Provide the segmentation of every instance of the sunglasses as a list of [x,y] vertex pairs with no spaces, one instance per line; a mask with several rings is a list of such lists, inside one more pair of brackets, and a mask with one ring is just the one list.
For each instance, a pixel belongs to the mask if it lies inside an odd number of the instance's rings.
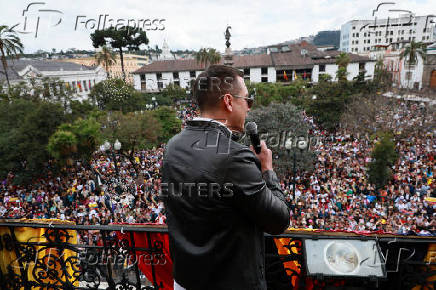
[[[238,98],[242,98],[246,100],[248,107],[249,108],[251,108],[254,102],[254,94],[247,96],[249,97],[244,97],[233,94],[231,94],[233,97]],[[223,95],[222,95],[221,98],[225,96]]]

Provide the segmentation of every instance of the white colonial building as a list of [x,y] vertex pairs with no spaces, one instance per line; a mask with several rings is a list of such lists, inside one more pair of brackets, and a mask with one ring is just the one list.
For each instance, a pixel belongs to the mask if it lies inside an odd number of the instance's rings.
[[436,37],[435,23],[431,20],[436,17],[432,15],[424,16],[418,16],[407,14],[396,18],[365,20],[352,20],[346,23],[341,26],[340,50],[344,52],[359,53],[365,53],[371,51],[374,46],[381,45],[388,45],[393,43],[414,41],[417,42],[432,43]]
[[[286,48],[281,47],[274,52],[270,50],[265,54],[243,55],[237,55],[233,56],[233,66],[244,72],[244,79],[248,80],[255,83],[262,82],[291,82],[297,78],[306,80],[317,83],[321,74],[325,74],[330,75],[335,81],[338,68],[336,64],[336,56],[341,52],[335,51],[320,51],[315,46],[303,41],[303,42],[286,46]],[[168,60],[156,61],[144,66],[133,73],[134,79],[134,87],[138,90],[149,92],[155,92],[161,90],[171,83],[178,85],[183,88],[189,88],[191,82],[204,70],[205,66],[199,63],[194,59],[188,59],[184,60]],[[372,60],[367,57],[354,54],[350,54],[350,62],[347,68],[348,74],[347,78],[351,80],[356,77],[362,72],[367,80],[373,77],[376,60]]]
[[[106,71],[101,66],[91,67],[74,63],[45,60],[8,60],[8,75],[11,85],[23,82],[27,82],[32,78],[41,79],[47,77],[56,79],[64,83],[65,87],[73,88],[76,91],[78,99],[82,100],[87,98],[93,86],[99,82],[106,79]],[[0,66],[0,82],[3,82],[3,87],[6,88],[7,86],[5,73],[2,66]]]

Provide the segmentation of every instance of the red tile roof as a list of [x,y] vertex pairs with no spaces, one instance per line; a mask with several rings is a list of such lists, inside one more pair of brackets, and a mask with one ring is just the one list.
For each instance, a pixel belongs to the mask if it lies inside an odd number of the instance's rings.
[[[237,68],[256,67],[275,67],[278,69],[294,69],[311,68],[317,64],[334,64],[336,61],[335,57],[341,53],[338,51],[320,51],[313,45],[306,42],[289,45],[290,51],[277,53],[248,55],[237,55],[233,56],[233,66]],[[134,72],[134,74],[148,73],[186,71],[201,71],[206,68],[202,63],[201,65],[194,59],[180,59],[178,60],[168,60],[156,61],[142,67]],[[351,62],[366,62],[371,60],[367,57],[365,57],[354,54],[349,54]],[[223,65],[223,57],[219,63]],[[305,49],[306,51],[302,53],[302,49]]]

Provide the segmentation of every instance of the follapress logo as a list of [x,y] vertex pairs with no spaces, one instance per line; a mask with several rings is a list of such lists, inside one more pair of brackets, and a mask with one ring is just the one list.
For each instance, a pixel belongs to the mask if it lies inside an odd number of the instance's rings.
[[131,19],[123,18],[116,18],[112,17],[108,14],[99,14],[95,16],[77,15],[74,17],[74,21],[69,21],[61,10],[54,9],[50,9],[47,7],[45,2],[31,2],[22,12],[22,21],[12,26],[15,31],[22,34],[28,34],[32,35],[36,38],[43,32],[47,32],[52,30],[56,27],[63,25],[71,25],[72,30],[76,31],[80,29],[93,31],[94,30],[102,30],[113,27],[118,30],[127,29],[134,29],[150,31],[161,31],[165,29],[165,19],[159,18],[148,19],[148,18]]

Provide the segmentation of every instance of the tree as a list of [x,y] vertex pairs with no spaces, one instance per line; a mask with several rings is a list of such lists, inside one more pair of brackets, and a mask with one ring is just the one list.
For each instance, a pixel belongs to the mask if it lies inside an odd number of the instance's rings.
[[65,111],[67,111],[71,100],[75,97],[76,93],[74,89],[70,87],[66,87],[63,81],[62,81],[57,78],[52,78],[48,77],[38,78],[32,77],[27,80],[11,86],[9,91],[9,95],[8,99],[11,100],[22,99],[29,100],[34,102],[45,101],[59,104],[63,106]]
[[[409,68],[410,70],[410,66],[416,63],[418,59],[418,56],[425,60],[426,56],[426,45],[421,42],[416,42],[412,40],[410,44],[406,46],[404,50],[402,51],[400,55],[400,59],[402,60],[406,57]],[[409,86],[410,78],[408,78],[408,88]]]
[[47,169],[47,163],[50,158],[47,150],[47,146],[49,138],[55,131],[58,126],[63,122],[65,117],[63,108],[58,104],[43,101],[37,102],[21,99],[7,102],[0,102],[0,176],[4,176],[11,170],[16,176],[16,182],[30,182],[33,177],[44,174]]
[[372,152],[371,156],[372,160],[369,165],[368,173],[370,182],[375,184],[377,188],[381,188],[385,186],[392,176],[391,168],[398,158],[398,154],[395,150],[395,145],[392,137],[389,133],[385,133],[380,135],[379,140],[375,145]]
[[147,37],[145,32],[141,29],[128,26],[124,26],[119,28],[111,26],[107,29],[101,30],[97,30],[91,34],[91,38],[93,45],[95,48],[109,44],[113,49],[118,49],[120,58],[123,76],[124,81],[126,76],[125,74],[123,58],[123,48],[127,48],[130,50],[139,50],[139,47],[143,44],[148,44],[149,41]]
[[291,102],[295,102],[297,98],[301,96],[305,86],[305,81],[298,80],[296,81],[285,85],[281,83],[247,83],[247,88],[251,94],[255,92],[255,100],[254,107],[263,106],[267,106],[273,102],[279,102],[283,103],[291,101]]
[[[265,107],[260,107],[250,111],[246,121],[253,121],[257,123],[259,135],[262,139],[266,139],[267,147],[273,151],[274,164],[275,170],[280,174],[286,174],[292,168],[293,160],[293,150],[299,150],[294,148],[288,153],[285,147],[287,139],[295,145],[296,140],[302,137],[307,140],[310,128],[308,123],[304,122],[302,112],[298,110],[295,106],[289,103],[282,104],[278,103],[272,103]],[[314,155],[311,151],[305,151],[296,153],[297,159],[297,166],[301,169],[308,169],[312,168]],[[244,143],[248,144],[248,138],[244,138]]]
[[112,112],[100,119],[102,124],[102,132],[104,139],[108,140],[113,143],[118,139],[122,145],[120,152],[123,155],[128,158],[133,165],[136,172],[138,173],[138,169],[135,164],[134,154],[137,150],[144,149],[148,149],[158,144],[158,139],[161,135],[162,129],[160,122],[155,117],[153,112],[148,111],[123,114],[120,112]]
[[341,123],[342,127],[347,129],[350,132],[357,135],[362,134],[370,135],[377,132],[388,130],[390,125],[395,121],[387,114],[394,105],[395,107],[395,101],[382,96],[370,94],[362,94],[351,96],[348,104],[346,104],[344,113],[341,117]]
[[221,59],[221,54],[213,48],[201,48],[195,55],[196,61],[200,64],[204,64],[207,68],[207,66],[219,63]]
[[172,83],[171,83],[162,90],[161,93],[163,97],[163,98],[171,100],[172,103],[168,105],[171,105],[175,103],[175,102],[179,100],[183,100],[187,98],[187,96],[186,89],[182,88],[179,86]]
[[105,45],[101,49],[95,56],[98,65],[102,64],[104,65],[107,73],[107,78],[111,77],[110,76],[109,71],[109,67],[115,63],[116,62],[116,58],[114,53]]
[[145,106],[144,102],[145,102],[140,93],[135,90],[132,85],[128,84],[123,80],[114,78],[100,82],[93,87],[90,93],[90,97],[95,100],[99,108],[103,110],[129,112],[143,109]]
[[347,67],[350,62],[350,57],[347,53],[343,52],[336,56],[336,64],[338,65],[337,76],[338,81],[346,81],[348,72],[347,71]]
[[304,107],[309,115],[313,116],[317,123],[327,130],[335,130],[339,124],[342,115],[349,100],[353,92],[352,83],[346,82],[320,82],[310,90],[307,92]]
[[383,58],[381,58],[377,60],[375,67],[374,73],[373,84],[375,87],[375,89],[381,89],[390,88],[392,85],[392,75],[386,68],[383,62]]
[[16,34],[14,30],[5,25],[0,25],[0,46],[1,60],[7,83],[10,89],[10,82],[8,72],[7,70],[8,66],[6,58],[9,57],[14,57],[18,58],[19,54],[23,54],[23,45],[20,39]]
[[177,118],[177,114],[175,110],[170,107],[166,106],[160,106],[159,108],[153,111],[154,117],[161,123],[162,131],[157,140],[161,143],[165,143],[172,137],[181,131],[181,119]]

